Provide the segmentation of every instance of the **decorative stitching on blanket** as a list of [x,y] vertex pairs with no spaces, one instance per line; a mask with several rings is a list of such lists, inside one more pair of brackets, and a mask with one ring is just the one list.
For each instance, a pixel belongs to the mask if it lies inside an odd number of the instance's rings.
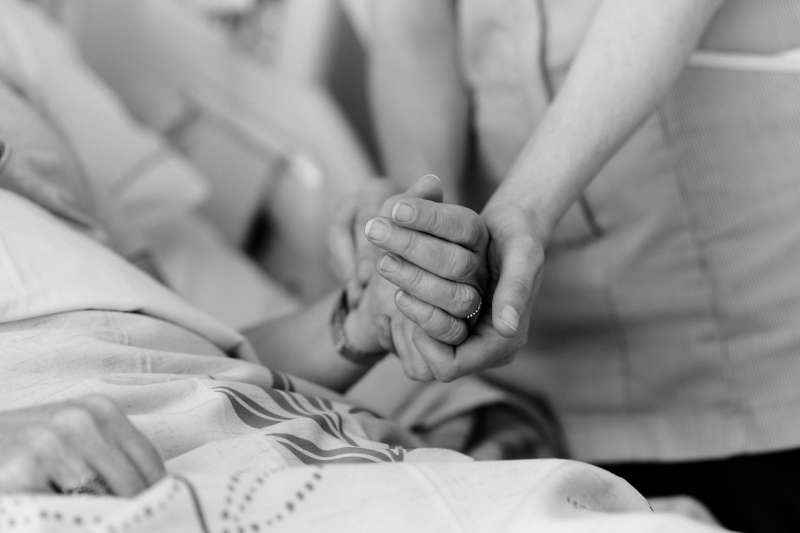
[[[225,499],[225,505],[220,514],[220,518],[225,522],[230,524],[230,528],[224,528],[221,533],[230,533],[242,531],[244,521],[241,516],[253,502],[262,503],[257,501],[258,493],[271,475],[284,469],[282,467],[254,474],[249,473],[235,474],[230,476],[227,488],[228,493]],[[323,477],[321,469],[316,469],[302,485],[296,489],[292,495],[277,505],[275,510],[266,518],[258,521],[252,520],[246,523],[249,531],[260,531],[262,527],[269,529],[281,522],[287,517],[295,512],[306,500],[308,493],[313,492],[317,484],[322,481]],[[245,490],[243,479],[247,475],[254,478]],[[242,488],[240,501],[235,498],[236,493]]]

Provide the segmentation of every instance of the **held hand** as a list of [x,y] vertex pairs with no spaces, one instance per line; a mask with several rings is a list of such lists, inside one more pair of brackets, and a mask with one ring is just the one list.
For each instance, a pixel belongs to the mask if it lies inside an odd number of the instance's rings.
[[516,341],[520,346],[527,342],[527,331],[534,300],[539,288],[544,261],[544,249],[545,237],[532,225],[528,213],[516,205],[500,205],[487,208],[481,215],[490,235],[489,255],[490,283],[493,291],[492,304],[492,325],[500,335]]
[[[393,317],[397,320],[403,319],[395,305],[395,300],[403,297],[396,286],[382,277],[370,275],[375,266],[370,266],[370,272],[356,306],[350,301],[354,309],[346,323],[346,332],[348,337],[360,351],[372,352],[381,347],[387,351],[396,351],[391,336],[389,319]],[[406,192],[395,195],[388,199],[376,210],[376,214],[390,215],[395,203],[399,200],[436,202],[442,199],[441,182],[434,176],[429,175],[422,178]],[[438,299],[451,305],[448,291],[456,290],[461,296],[475,301],[465,302],[464,315],[468,314],[478,300],[476,290],[468,286],[455,288],[456,283],[443,282],[436,286]],[[361,232],[366,245],[361,258],[370,257],[373,265],[377,256],[383,252],[368,242]],[[458,343],[466,337],[466,324],[460,324],[450,333]],[[429,284],[434,276],[425,276],[421,283]],[[379,232],[382,222],[370,225]],[[388,220],[384,216],[380,220]],[[470,297],[474,292],[475,298]]]
[[468,319],[473,318],[480,310],[482,294],[488,278],[488,271],[485,257],[489,233],[477,214],[466,208],[454,205],[440,204],[419,198],[407,197],[398,200],[393,199],[387,209],[389,217],[377,217],[369,221],[366,228],[367,238],[386,252],[378,260],[377,269],[381,276],[399,288],[395,296],[398,309],[433,338],[450,345],[460,345],[467,337],[469,332]]
[[[393,276],[380,270],[381,275],[390,277],[404,289],[405,297],[397,299],[398,309],[418,327],[404,326],[405,333],[412,338],[406,347],[424,360],[435,378],[441,381],[449,381],[467,374],[508,363],[519,348],[527,342],[528,325],[543,262],[543,246],[532,229],[527,215],[522,209],[512,205],[489,208],[477,220],[485,228],[489,245],[483,268],[488,267],[487,295],[491,295],[491,302],[484,302],[482,311],[467,340],[456,347],[443,341],[434,334],[444,321],[430,308],[439,303],[437,291],[430,289],[431,282],[419,282],[433,275],[451,282],[464,281],[463,273],[474,269],[471,262],[481,255],[473,250],[472,258],[452,250],[454,230],[472,232],[477,215],[468,215],[462,208],[417,202],[418,213],[413,223],[404,222],[395,216],[392,220],[392,231],[399,227],[417,232],[415,238],[403,237],[370,240],[391,253],[402,263],[403,276]],[[435,246],[429,239],[440,239]]]
[[[414,345],[414,335],[424,335],[424,331],[445,343],[460,344],[468,335],[467,317],[471,314],[477,315],[480,302],[480,288],[487,276],[483,258],[488,240],[487,233],[477,214],[457,206],[442,206],[447,210],[456,210],[462,217],[469,217],[470,224],[450,227],[441,229],[452,239],[442,250],[435,250],[431,257],[436,261],[438,252],[449,256],[449,264],[439,265],[444,273],[461,281],[452,281],[418,268],[419,275],[407,270],[402,260],[388,254],[379,261],[379,267],[387,277],[373,276],[358,306],[348,318],[346,325],[347,336],[359,350],[370,352],[381,346],[384,350],[396,353],[409,377],[427,382],[435,377],[421,353]],[[432,211],[427,204],[436,205],[442,198],[441,182],[433,176],[424,176],[407,192],[388,199],[380,210],[381,217],[371,220],[368,233],[388,247],[394,246],[401,250],[409,248],[407,239],[415,240],[410,249],[418,253],[420,262],[425,264],[426,246],[441,247],[439,240],[422,236],[421,242],[417,236],[419,232],[393,225],[392,216],[403,218],[403,208],[411,208],[407,222],[412,226],[416,223],[427,224],[425,220],[413,221],[415,206],[420,203],[422,216]],[[400,313],[398,306],[404,308],[407,314],[416,318],[425,330]],[[416,294],[427,301],[414,299],[410,294]],[[381,237],[378,233],[390,231]]]
[[103,492],[125,497],[134,496],[166,475],[163,462],[152,445],[128,420],[112,401],[102,396],[93,396],[80,400],[46,405],[12,411],[0,412],[0,492],[75,492],[88,491]]

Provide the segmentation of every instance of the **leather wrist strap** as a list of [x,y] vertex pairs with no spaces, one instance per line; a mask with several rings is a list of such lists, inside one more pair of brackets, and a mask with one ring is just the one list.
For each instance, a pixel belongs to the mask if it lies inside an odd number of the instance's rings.
[[338,299],[331,316],[330,327],[334,346],[338,354],[352,363],[361,366],[372,366],[386,355],[386,351],[372,352],[364,352],[352,347],[347,337],[345,329],[345,322],[350,310],[348,304],[346,291],[342,291],[341,297]]

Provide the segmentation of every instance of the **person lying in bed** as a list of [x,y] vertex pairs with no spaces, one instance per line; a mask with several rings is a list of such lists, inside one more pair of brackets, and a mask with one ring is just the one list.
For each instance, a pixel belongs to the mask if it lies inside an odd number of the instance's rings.
[[[253,337],[260,354],[238,333],[194,308],[86,231],[6,187],[0,190],[0,384],[0,506],[12,522],[25,521],[61,530],[53,517],[87,520],[76,509],[91,509],[93,523],[131,531],[188,530],[196,514],[189,505],[198,501],[213,530],[292,521],[302,531],[323,519],[328,531],[350,531],[355,520],[369,529],[399,519],[389,530],[443,529],[453,516],[440,510],[460,508],[459,515],[480,530],[479,522],[509,525],[508,531],[538,530],[567,520],[576,533],[610,526],[614,531],[712,531],[708,527],[676,517],[650,515],[646,501],[622,480],[588,465],[559,461],[513,461],[472,468],[467,457],[455,452],[419,447],[422,443],[400,426],[347,403],[334,392],[302,378],[318,379],[336,390],[345,390],[392,342],[401,357],[408,345],[424,341],[416,326],[396,327],[395,288],[376,275],[353,310],[340,293],[333,295],[306,311]],[[107,498],[97,505],[68,498],[29,498],[18,493],[44,492],[109,494],[131,497],[146,489],[179,492],[187,485],[200,499],[177,499],[171,514],[149,504],[154,497],[140,496],[139,506],[120,508]],[[224,492],[244,478],[254,486],[247,496],[254,504],[231,509]],[[397,226],[392,235],[413,240],[398,256],[406,261],[418,254],[426,236]],[[282,473],[299,472],[316,499],[327,493],[324,505],[302,503],[313,495],[300,494]],[[437,197],[439,182],[427,177],[402,198]],[[356,475],[341,463],[406,463],[402,468],[377,470],[361,464]],[[336,495],[346,493],[362,499],[368,490],[380,513]],[[294,498],[274,515],[275,492]],[[451,242],[442,239],[433,255],[443,259]],[[300,376],[269,370],[273,359]],[[127,518],[134,507],[141,510],[138,526]],[[451,206],[431,202],[427,207],[439,206],[444,221]],[[160,526],[140,521],[142,515],[161,520]],[[0,173],[7,178],[12,158]],[[17,493],[12,501],[1,493]],[[158,482],[167,471],[172,479]]]
[[[133,264],[151,276],[146,285],[159,281],[178,292],[146,246],[152,233],[166,233],[152,228],[145,213],[176,218],[187,212],[193,184],[200,180],[178,155],[167,150],[156,136],[137,125],[118,107],[109,92],[90,75],[62,38],[30,9],[11,1],[0,8],[0,117],[0,187],[41,207],[65,226],[112,253],[99,258],[80,253],[88,243],[51,235],[64,229],[42,229],[22,239],[22,228],[41,228],[42,220],[35,215],[25,224],[13,218],[12,209],[3,209],[8,234],[0,245],[0,324],[3,348],[10,351],[2,371],[10,384],[4,408],[34,408],[18,416],[6,411],[5,449],[10,470],[3,474],[12,486],[24,478],[47,489],[69,490],[84,485],[82,476],[60,472],[69,478],[55,480],[38,475],[54,465],[33,459],[43,454],[78,454],[85,461],[105,458],[102,469],[112,478],[108,465],[116,464],[114,471],[144,473],[122,482],[107,480],[114,493],[129,494],[161,471],[142,438],[120,443],[113,437],[128,425],[120,411],[102,413],[76,393],[65,393],[73,367],[64,368],[69,352],[61,342],[37,343],[30,349],[52,358],[52,375],[29,386],[58,387],[60,393],[33,401],[25,395],[23,383],[40,371],[26,372],[27,359],[20,365],[11,364],[14,354],[22,355],[24,346],[48,330],[48,324],[79,321],[73,329],[78,336],[91,335],[97,324],[80,321],[92,314],[88,309],[126,313],[152,313],[153,301],[176,300],[173,294],[165,298],[163,289],[131,291],[144,282],[130,272]],[[293,373],[336,390],[343,390],[385,352],[381,346],[397,345],[396,352],[405,353],[419,334],[408,321],[372,319],[396,291],[380,279],[375,282],[377,298],[367,299],[349,314],[338,295],[332,295],[303,312],[250,329],[246,334],[269,368]],[[334,302],[337,307],[337,350],[362,364],[330,365],[326,351]],[[465,315],[474,304],[474,289],[464,286],[458,290],[453,304]],[[482,409],[475,426],[500,425],[502,412]],[[183,303],[160,316],[169,322],[198,312]],[[214,338],[222,338],[225,352],[244,342],[226,328]],[[132,317],[126,315],[115,318],[126,327],[113,328],[121,339],[132,337]],[[191,329],[208,336],[208,329],[220,331],[220,326],[206,317]],[[528,417],[523,429],[526,442],[543,442]],[[95,430],[95,446],[79,447],[72,444],[78,436]],[[469,436],[489,431],[464,431],[464,444],[476,449],[482,442]],[[48,90],[47,76],[63,81],[64,90]],[[437,195],[437,182],[422,184],[421,194]],[[247,269],[223,269],[226,276],[240,278]],[[20,331],[31,332],[11,349],[11,342]],[[186,215],[183,226],[202,224],[198,218]],[[171,368],[180,367],[178,356],[165,357]],[[464,325],[455,326],[454,339],[465,335]],[[82,418],[81,424],[65,424],[60,419]],[[164,353],[170,350],[148,337],[148,341]],[[272,381],[262,375],[256,381],[272,388]],[[417,364],[410,356],[401,358],[409,368]],[[126,445],[137,446],[141,453],[125,452]],[[110,394],[88,387],[85,394]],[[148,158],[151,151],[160,154],[155,164]],[[38,317],[52,317],[42,322],[23,323]],[[201,342],[204,353],[219,353]],[[254,288],[253,300],[264,299]],[[196,352],[181,345],[180,353]],[[78,387],[85,390],[85,383],[76,377]],[[483,405],[498,399],[482,397]],[[503,433],[512,427],[505,418]],[[374,342],[383,327],[382,342]],[[136,462],[149,458],[150,466]],[[32,57],[42,64],[27,64]],[[52,403],[62,396],[66,403]],[[162,188],[174,193],[165,197]],[[213,282],[225,285],[224,277]],[[145,172],[132,172],[131,165]],[[144,156],[146,164],[136,164]],[[35,250],[34,259],[25,260]]]
[[[0,182],[4,217],[0,242],[0,287],[6,288],[0,298],[3,345],[15,349],[7,330],[17,321],[38,316],[95,312],[147,312],[148,304],[130,302],[108,306],[108,300],[146,302],[147,297],[137,290],[133,293],[120,287],[149,286],[156,300],[173,300],[172,296],[143,271],[127,263],[108,246],[108,234],[77,174],[63,169],[64,180],[45,180],[31,169],[41,167],[36,151],[26,151],[32,140],[15,139],[22,149],[12,155],[10,145],[2,143]],[[122,411],[102,395],[0,413],[0,491],[71,491],[83,489],[88,480],[118,495],[133,495],[163,476],[164,466],[152,445],[125,417]],[[396,287],[375,275],[358,306],[351,309],[342,293],[334,293],[301,312],[246,331],[254,352],[240,339],[238,350],[256,354],[259,362],[337,392],[345,391],[391,349],[408,365],[415,365],[415,352],[410,350],[422,330],[400,315],[395,306]],[[454,284],[455,294],[468,296],[447,303],[449,309],[456,305],[464,316],[476,305],[477,292],[468,284]],[[441,200],[439,180],[427,177],[401,196],[416,196]],[[77,278],[70,280],[42,265],[63,264]],[[39,135],[36,142],[50,149],[59,146],[56,137]],[[6,365],[1,370],[16,387],[24,379]],[[454,342],[467,336],[465,323],[454,324]],[[49,246],[51,239],[63,246]],[[76,239],[73,247],[62,245]],[[82,247],[93,252],[80,254]],[[26,117],[36,124],[34,115]]]

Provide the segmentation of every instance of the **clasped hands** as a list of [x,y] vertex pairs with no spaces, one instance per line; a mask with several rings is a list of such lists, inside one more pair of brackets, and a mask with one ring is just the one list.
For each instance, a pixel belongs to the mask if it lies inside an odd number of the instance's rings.
[[543,247],[525,211],[516,205],[491,206],[480,214],[461,206],[442,203],[442,185],[435,176],[425,176],[407,191],[397,194],[388,183],[378,180],[348,202],[333,227],[330,242],[335,265],[341,276],[348,280],[348,293],[355,310],[351,335],[357,338],[362,350],[384,349],[397,355],[407,376],[418,381],[447,381],[509,362],[527,339],[529,320],[543,262]]

